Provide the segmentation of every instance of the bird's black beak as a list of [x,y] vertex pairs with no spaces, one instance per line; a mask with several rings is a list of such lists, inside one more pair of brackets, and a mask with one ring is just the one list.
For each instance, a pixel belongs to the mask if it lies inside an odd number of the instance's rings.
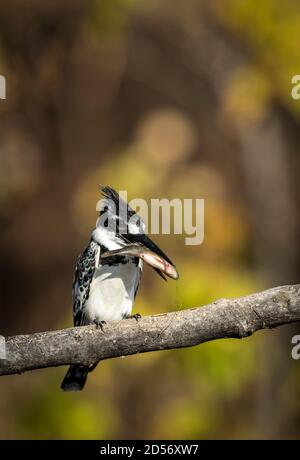
[[[171,275],[165,272],[169,276],[175,279],[179,278],[175,266],[173,263],[163,251],[144,233],[141,234],[127,234],[126,239],[131,243],[138,244],[141,246],[146,248],[156,255],[157,255],[165,266],[165,267],[169,268]],[[164,279],[167,280],[163,272],[159,267],[157,263],[157,259],[151,259],[151,257],[147,257],[147,263],[152,266],[157,273]]]

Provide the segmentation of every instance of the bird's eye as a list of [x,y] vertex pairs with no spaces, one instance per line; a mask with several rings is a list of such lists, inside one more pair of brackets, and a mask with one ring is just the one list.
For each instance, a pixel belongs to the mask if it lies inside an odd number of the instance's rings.
[[108,207],[106,206],[104,206],[103,209],[100,210],[100,216],[101,216],[108,211]]
[[103,224],[104,227],[108,227],[108,218],[106,218]]

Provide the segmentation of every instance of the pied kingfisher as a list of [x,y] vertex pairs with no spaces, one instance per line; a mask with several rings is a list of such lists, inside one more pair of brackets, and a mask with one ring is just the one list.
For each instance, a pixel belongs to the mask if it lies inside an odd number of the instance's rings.
[[[173,278],[177,279],[178,275],[172,262],[145,233],[145,224],[141,218],[119,195],[113,188],[107,187],[101,187],[102,196],[100,215],[88,245],[80,256],[77,262],[73,284],[73,303],[74,325],[81,326],[95,323],[101,330],[105,321],[116,321],[132,317],[139,318],[139,314],[131,315],[136,294],[139,286],[144,260],[150,265],[165,279],[164,273]],[[61,385],[62,391],[79,391],[83,389],[89,372],[95,368],[97,363],[89,367],[82,365],[71,365]]]

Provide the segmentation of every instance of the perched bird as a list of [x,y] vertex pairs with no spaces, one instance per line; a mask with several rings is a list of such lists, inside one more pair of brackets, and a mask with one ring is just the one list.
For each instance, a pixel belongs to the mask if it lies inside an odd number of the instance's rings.
[[[141,218],[119,195],[112,187],[101,187],[103,199],[99,218],[88,245],[80,256],[77,262],[73,284],[73,303],[74,325],[81,326],[95,323],[100,329],[108,321],[116,321],[132,317],[139,318],[140,314],[132,315],[132,309],[139,285],[144,261],[153,267],[156,272],[166,279],[165,274],[176,280],[178,275],[174,265],[158,246],[145,234],[145,224]],[[78,391],[82,390],[86,382],[88,374],[96,367],[97,363],[89,367],[84,365],[71,365],[61,385],[62,391]]]

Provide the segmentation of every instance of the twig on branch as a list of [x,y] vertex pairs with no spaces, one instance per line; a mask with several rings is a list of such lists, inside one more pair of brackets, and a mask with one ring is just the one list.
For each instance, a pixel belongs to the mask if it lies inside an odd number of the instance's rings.
[[152,316],[142,317],[138,322],[134,319],[113,322],[106,325],[103,332],[94,326],[88,326],[10,337],[6,338],[6,359],[0,359],[0,375],[14,374],[40,368],[80,363],[90,365],[99,360],[151,351],[194,346],[212,340],[224,338],[241,338],[246,337],[261,329],[271,328],[290,323],[300,321],[300,285],[293,285],[274,288],[266,291],[235,299],[221,299],[206,306]]

